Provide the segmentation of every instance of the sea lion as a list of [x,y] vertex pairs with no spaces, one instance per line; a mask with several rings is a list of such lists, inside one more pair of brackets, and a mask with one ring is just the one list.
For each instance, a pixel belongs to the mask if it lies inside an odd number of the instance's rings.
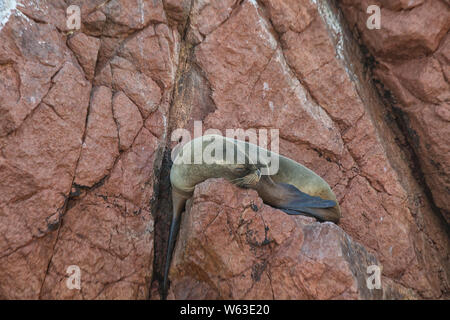
[[[218,135],[207,135],[192,140],[185,144],[176,156],[170,172],[170,178],[172,189],[173,215],[169,235],[163,283],[163,294],[167,294],[167,285],[171,256],[178,231],[181,213],[182,213],[186,202],[192,195],[196,185],[210,178],[224,178],[241,187],[255,189],[265,203],[282,210],[291,215],[304,215],[314,217],[321,221],[331,221],[337,223],[341,216],[340,209],[335,196],[330,187],[322,178],[309,169],[291,159],[244,141],[229,138]],[[277,156],[278,166],[276,171],[270,168],[266,160]],[[258,156],[261,154],[267,154],[265,158]],[[207,159],[202,159],[206,155],[212,155]]]

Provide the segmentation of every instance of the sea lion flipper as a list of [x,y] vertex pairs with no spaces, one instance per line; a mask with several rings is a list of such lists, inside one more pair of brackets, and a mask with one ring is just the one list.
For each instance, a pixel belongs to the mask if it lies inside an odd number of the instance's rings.
[[290,215],[301,215],[312,216],[322,221],[331,221],[335,222],[339,221],[339,217],[340,216],[336,215],[334,207],[336,206],[336,202],[332,200],[323,199],[317,196],[311,196],[301,191],[294,186],[293,185],[281,183],[279,186],[288,191],[291,199],[288,201],[279,205],[279,208],[286,213]]
[[290,184],[282,183],[277,184],[282,187],[289,192],[290,200],[282,207],[288,209],[293,209],[295,210],[302,207],[317,208],[328,208],[336,206],[336,202],[332,200],[324,199],[318,196],[312,196],[308,194],[303,192],[294,186]]
[[184,208],[187,198],[179,193],[172,189],[172,193],[173,213],[169,234],[164,271],[163,288],[162,293],[164,300],[166,296],[168,288],[168,275],[170,267],[172,252],[174,248],[176,238],[178,234],[181,217],[181,214]]
[[328,209],[320,208],[302,208],[301,211],[294,210],[290,209],[286,209],[280,208],[282,211],[290,215],[300,215],[307,216],[311,217],[311,216],[323,222],[324,221],[331,221],[335,223],[338,223],[340,218],[339,217],[335,212],[334,208],[326,208]]
[[287,206],[287,208],[309,207],[310,208],[330,208],[335,206],[336,202],[332,200],[326,200],[319,197],[314,197],[307,195],[303,195],[297,199],[290,202]]
[[168,243],[168,245],[166,253],[166,258],[164,270],[163,289],[162,291],[164,299],[167,294],[168,284],[168,275],[170,267],[171,257],[173,249],[179,228],[179,223],[180,217],[179,215],[174,213],[171,224],[170,229]]
[[288,214],[289,215],[296,215],[311,216],[311,214],[310,213],[306,213],[299,211],[289,209],[281,208],[280,209],[280,210]]

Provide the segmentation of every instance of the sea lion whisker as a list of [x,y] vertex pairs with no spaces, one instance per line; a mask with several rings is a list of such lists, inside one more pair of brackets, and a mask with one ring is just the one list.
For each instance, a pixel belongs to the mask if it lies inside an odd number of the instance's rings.
[[241,181],[244,179],[241,177],[239,178],[238,178],[230,180],[230,182],[234,183],[237,182]]

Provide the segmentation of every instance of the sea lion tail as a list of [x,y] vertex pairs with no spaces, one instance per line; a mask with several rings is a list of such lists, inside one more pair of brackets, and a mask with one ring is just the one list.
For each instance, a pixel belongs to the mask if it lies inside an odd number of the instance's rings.
[[187,198],[179,194],[172,189],[172,194],[173,212],[168,241],[164,271],[163,285],[162,292],[163,299],[165,299],[167,295],[168,285],[168,275],[170,267],[171,262],[172,254],[179,229],[181,215]]
[[169,236],[167,249],[166,254],[166,258],[164,270],[163,289],[162,288],[163,297],[165,298],[167,294],[168,284],[168,274],[170,266],[172,253],[175,242],[176,236],[178,232],[179,224],[180,217],[174,212],[171,223]]
[[289,184],[280,183],[277,185],[289,192],[291,200],[280,205],[281,210],[290,215],[301,215],[312,216],[322,221],[331,221],[336,223],[340,220],[340,215],[335,208],[337,204],[336,201],[332,200],[322,199],[321,197],[311,196],[301,191],[294,186]]

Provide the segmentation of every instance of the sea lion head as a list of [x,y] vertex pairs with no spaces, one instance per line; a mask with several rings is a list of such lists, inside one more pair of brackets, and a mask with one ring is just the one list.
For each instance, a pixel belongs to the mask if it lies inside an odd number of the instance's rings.
[[172,186],[185,192],[192,192],[196,184],[210,178],[224,178],[240,187],[251,187],[257,184],[260,180],[262,172],[262,167],[244,144],[240,144],[233,140],[217,135],[207,135],[192,140],[182,147],[175,160],[171,170],[171,180]]
[[250,164],[244,164],[232,166],[228,166],[228,169],[231,171],[229,175],[233,178],[229,180],[238,186],[247,188],[255,186],[259,182],[261,177],[261,172],[259,164],[248,163]]
[[[223,177],[240,187],[244,187],[246,188],[255,186],[260,180],[262,173],[262,168],[266,165],[257,161],[257,157],[252,154],[248,148],[248,145],[236,143],[235,141],[220,137],[214,137],[223,147],[222,155],[215,163],[215,165],[221,168],[215,168],[215,172],[221,172],[221,177]],[[230,151],[232,156],[229,155]],[[253,153],[257,155],[257,152]]]

